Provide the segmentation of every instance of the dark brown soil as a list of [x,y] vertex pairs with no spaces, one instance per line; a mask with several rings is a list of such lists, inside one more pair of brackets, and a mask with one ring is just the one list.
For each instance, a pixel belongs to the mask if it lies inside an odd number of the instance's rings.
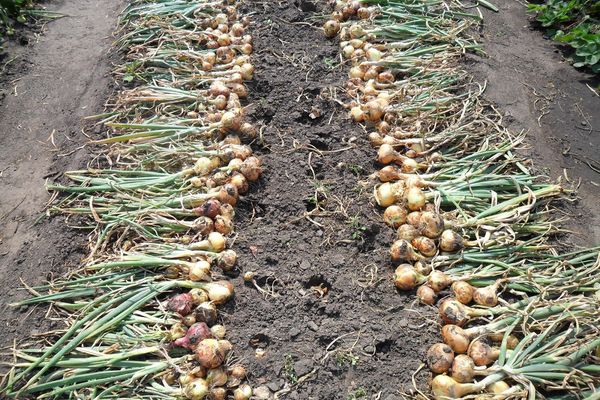
[[498,0],[494,2],[500,9],[499,14],[484,10],[483,46],[488,58],[477,58],[470,68],[480,82],[487,81],[486,97],[498,106],[499,110],[506,116],[505,123],[512,131],[528,130],[528,141],[531,147],[530,156],[533,160],[535,168],[553,179],[566,176],[575,183],[582,179],[578,193],[581,199],[567,226],[581,234],[581,239],[576,240],[579,244],[592,245],[600,244],[600,209],[597,204],[600,193],[600,97],[590,88],[597,88],[600,83],[599,78],[576,69],[563,58],[564,52],[557,44],[545,38],[533,21],[533,16],[527,13],[524,5],[512,0]]
[[[425,318],[433,318],[434,310],[412,304],[414,295],[400,294],[392,286],[388,252],[393,233],[380,221],[379,212],[370,201],[373,182],[367,177],[375,171],[375,152],[367,142],[365,132],[348,118],[347,112],[330,97],[332,92],[342,97],[342,86],[347,78],[347,66],[331,69],[331,64],[339,64],[337,41],[328,41],[314,23],[316,14],[326,12],[316,3],[288,1],[248,2],[248,10],[255,12],[253,29],[256,72],[254,82],[250,84],[250,117],[263,126],[261,154],[266,170],[260,183],[242,203],[237,224],[238,236],[234,245],[243,271],[256,271],[256,283],[264,290],[272,289],[277,296],[264,295],[252,284],[246,284],[238,277],[236,302],[230,308],[226,323],[238,354],[248,364],[252,383],[291,399],[326,399],[369,398],[381,394],[381,399],[394,399],[399,390],[408,391],[411,387],[411,375],[417,369],[437,330],[435,323],[427,323]],[[266,351],[262,359],[255,356],[257,347]],[[327,287],[327,294],[321,295],[314,287]],[[315,208],[315,195],[320,207]]]
[[[86,252],[86,233],[66,226],[63,218],[44,219],[43,210],[50,197],[44,188],[45,179],[54,179],[66,170],[80,168],[90,160],[89,150],[83,146],[88,140],[82,131],[84,117],[101,112],[111,86],[108,52],[121,1],[101,0],[62,0],[47,2],[48,9],[67,16],[47,24],[42,35],[22,31],[18,34],[29,39],[9,42],[6,47],[6,53],[2,65],[11,60],[0,75],[2,94],[0,101],[0,303],[0,346],[10,346],[14,340],[35,332],[43,326],[43,310],[15,309],[7,304],[26,297],[21,280],[30,285],[42,284],[48,276],[62,274],[77,264]],[[60,321],[50,324],[60,326]]]

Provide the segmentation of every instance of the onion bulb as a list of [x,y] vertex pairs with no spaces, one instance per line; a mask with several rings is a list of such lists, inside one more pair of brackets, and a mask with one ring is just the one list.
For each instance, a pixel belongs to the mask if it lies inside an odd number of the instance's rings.
[[403,224],[398,228],[397,233],[397,238],[403,240],[409,241],[410,242],[418,236],[418,232],[416,228],[412,225],[408,224]]
[[393,242],[392,246],[390,248],[390,256],[393,261],[415,261],[420,259],[420,255],[415,252],[411,244],[405,240],[401,239]]
[[448,324],[450,325],[444,325],[441,332],[444,343],[445,343],[451,347],[455,353],[467,353],[470,342],[470,337],[467,331],[456,325]]
[[[210,263],[204,260],[201,260],[194,263],[189,269],[188,275],[190,280],[195,281],[206,281],[210,280]],[[192,300],[193,302],[193,297]]]
[[340,29],[340,24],[338,21],[334,20],[328,20],[323,26],[324,32],[326,37],[331,38],[335,37],[339,31]]
[[431,265],[421,261],[417,261],[413,265],[416,271],[423,275],[428,275],[430,274],[432,270],[432,266]]
[[397,199],[398,190],[402,188],[402,186],[397,184],[402,183],[400,182],[394,184],[387,182],[382,184],[375,189],[375,198],[379,206],[383,207],[387,207],[395,203]]
[[417,296],[422,303],[427,305],[431,305],[435,304],[435,303],[437,296],[435,292],[429,286],[425,285],[420,285],[416,292]]
[[384,210],[383,219],[386,224],[393,228],[397,228],[406,222],[406,218],[407,214],[406,210],[402,207],[395,205],[391,205]]
[[198,343],[195,349],[195,353],[196,359],[200,364],[202,366],[210,369],[219,367],[224,361],[226,356],[226,353],[223,348],[219,345],[219,341],[215,339],[205,339]]
[[201,400],[205,399],[209,392],[209,387],[206,381],[201,378],[197,378],[187,384],[184,388],[184,393],[186,397],[191,400]]
[[217,310],[215,305],[211,302],[205,302],[198,305],[195,310],[195,314],[196,320],[200,322],[204,322],[210,326],[216,323],[217,317]]
[[204,322],[200,322],[194,324],[188,328],[185,336],[174,341],[174,345],[177,346],[182,347],[193,350],[203,340],[212,337],[212,333],[208,325]]
[[452,365],[454,360],[454,353],[451,348],[447,345],[442,343],[438,343],[433,345],[428,349],[426,357],[427,364],[429,368],[432,372],[440,374],[448,371]]
[[464,304],[468,304],[472,301],[474,289],[471,285],[466,282],[462,281],[457,281],[452,284],[451,288],[454,296],[460,303]]
[[225,272],[228,272],[233,270],[236,264],[237,260],[237,255],[235,251],[229,249],[220,253],[217,259],[217,266]]
[[218,194],[218,198],[221,203],[229,204],[233,206],[237,203],[238,195],[237,188],[229,183],[224,185],[219,189]]
[[250,181],[253,182],[258,180],[262,172],[261,161],[257,157],[251,156],[244,160],[239,169],[242,174]]
[[172,325],[169,331],[169,339],[173,341],[174,341],[185,336],[187,331],[185,326],[181,323],[180,324],[179,322]]
[[212,335],[216,338],[220,340],[225,338],[226,333],[226,329],[223,325],[217,324],[215,325],[214,325],[210,328]]
[[210,389],[210,394],[209,396],[210,400],[226,400],[227,398],[227,389],[222,387],[214,387]]
[[350,116],[357,122],[363,122],[365,119],[365,114],[360,106],[356,106],[351,108],[350,112]]
[[415,211],[422,209],[426,203],[426,197],[422,190],[417,187],[409,187],[405,194],[405,197],[407,205],[410,210]]
[[501,394],[505,392],[510,389],[510,386],[504,381],[498,381],[491,384],[486,387],[486,391],[489,393],[497,394]]
[[446,375],[437,375],[432,381],[431,385],[435,400],[458,399],[464,397],[464,396],[480,390],[478,385],[467,383],[458,383],[452,378]]
[[484,366],[492,364],[499,356],[500,352],[499,349],[491,347],[485,338],[481,338],[473,341],[471,343],[468,350],[468,354],[474,361],[475,365],[480,366]]
[[189,292],[192,297],[192,301],[194,305],[198,305],[202,303],[206,302],[209,300],[208,295],[203,289],[198,288],[194,288]]
[[461,236],[457,233],[450,229],[446,229],[441,233],[440,242],[440,250],[447,252],[455,252],[459,250],[463,247],[463,240]]
[[425,282],[426,278],[415,270],[412,265],[408,264],[400,264],[396,269],[394,275],[394,283],[397,288],[401,290],[411,290]]
[[497,281],[496,283],[488,286],[475,289],[473,293],[473,299],[478,305],[490,307],[496,306],[498,303],[498,296],[497,292],[499,284]]
[[428,283],[436,293],[442,291],[453,283],[453,279],[446,274],[438,270],[436,270],[431,272],[428,278]]
[[461,327],[470,319],[469,312],[469,307],[466,306],[452,298],[448,298],[443,300],[439,307],[439,314],[444,323],[457,325]]
[[399,174],[397,168],[393,166],[389,165],[388,165],[379,170],[377,174],[380,181],[383,182],[387,182],[394,181],[399,179]]
[[216,199],[209,199],[198,207],[194,208],[194,214],[200,216],[204,216],[212,219],[219,215],[221,203]]
[[420,224],[421,212],[419,211],[411,211],[407,216],[407,220],[406,222],[416,228],[418,228]]
[[172,297],[168,300],[166,308],[170,311],[175,312],[182,316],[186,316],[191,312],[193,304],[193,300],[192,296],[188,293],[182,293]]
[[451,369],[451,377],[456,381],[460,383],[467,383],[472,382],[476,374],[475,369],[475,365],[472,359],[468,355],[462,354],[458,354],[454,359]]
[[422,236],[413,239],[411,243],[414,248],[425,257],[433,257],[437,252],[437,248],[435,243],[432,239]]
[[228,376],[225,371],[221,368],[215,368],[209,370],[206,377],[206,380],[209,385],[213,387],[217,386],[224,386],[228,380]]
[[421,234],[429,238],[435,238],[439,237],[442,233],[444,229],[444,220],[441,215],[430,211],[425,211],[421,213],[418,227]]
[[224,280],[219,281],[210,282],[205,285],[204,289],[208,294],[209,298],[213,303],[217,304],[222,304],[226,302],[233,296],[234,290],[233,286],[231,282]]
[[220,252],[224,250],[226,245],[226,241],[224,237],[221,233],[212,231],[209,235],[207,239],[210,245],[211,250],[216,252]]
[[233,399],[236,400],[249,400],[252,396],[253,392],[252,388],[248,385],[244,384],[235,389],[233,395]]
[[[230,219],[220,215],[215,218],[214,225],[215,230],[219,233],[223,235],[227,235],[231,234],[234,228],[233,223]],[[240,176],[242,175],[238,175],[236,176]]]

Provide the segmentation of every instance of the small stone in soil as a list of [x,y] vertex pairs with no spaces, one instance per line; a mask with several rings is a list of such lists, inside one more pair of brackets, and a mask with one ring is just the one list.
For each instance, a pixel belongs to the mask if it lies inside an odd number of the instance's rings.
[[279,390],[281,386],[281,382],[272,381],[272,382],[267,383],[266,385],[270,390],[274,392]]
[[300,334],[300,330],[297,328],[295,327],[290,329],[289,334],[290,338],[292,338],[298,336]]
[[264,400],[269,399],[271,394],[269,388],[266,386],[258,386],[260,387],[256,387],[253,391],[253,398]]
[[299,361],[294,364],[294,369],[298,378],[303,376],[311,372],[313,367],[313,361],[309,359],[305,359]]
[[307,325],[310,330],[311,328],[311,330],[316,332],[318,329],[318,325],[313,321],[309,321]]

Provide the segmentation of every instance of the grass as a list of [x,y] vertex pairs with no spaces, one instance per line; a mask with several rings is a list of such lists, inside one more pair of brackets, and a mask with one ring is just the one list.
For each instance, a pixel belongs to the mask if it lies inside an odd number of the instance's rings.
[[294,363],[293,358],[290,354],[286,354],[284,357],[284,365],[283,372],[286,379],[289,383],[293,385],[297,383],[298,381],[298,377],[294,367]]
[[355,390],[349,393],[347,399],[348,400],[365,399],[368,395],[368,394],[365,388],[361,387],[360,387]]

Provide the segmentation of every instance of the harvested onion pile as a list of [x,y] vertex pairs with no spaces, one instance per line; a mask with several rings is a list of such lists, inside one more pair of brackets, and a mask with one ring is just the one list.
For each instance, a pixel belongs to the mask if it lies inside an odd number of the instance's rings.
[[[600,319],[596,306],[600,280],[598,247],[560,255],[548,242],[549,237],[560,230],[551,218],[552,201],[566,191],[531,174],[515,151],[524,139],[523,135],[515,136],[502,127],[500,115],[480,98],[483,91],[459,65],[465,51],[481,51],[468,29],[481,19],[462,3],[451,1],[333,0],[334,13],[322,27],[327,38],[340,38],[340,57],[351,64],[347,86],[349,117],[367,128],[369,141],[377,151],[377,161],[381,166],[373,197],[383,211],[383,220],[397,235],[389,250],[394,269],[394,285],[401,291],[415,291],[420,301],[430,306],[438,303],[443,340],[429,348],[425,361],[433,373],[432,392],[436,399],[457,398],[478,394],[483,398],[532,398],[556,394],[575,397],[587,387],[586,397],[600,386],[597,349],[600,342]],[[511,294],[512,305],[503,299],[503,293]]]
[[226,275],[236,268],[237,253],[228,248],[228,238],[233,232],[234,206],[261,174],[261,162],[243,142],[255,138],[256,128],[244,120],[242,103],[247,95],[246,81],[252,79],[252,37],[247,34],[248,17],[238,15],[237,1],[175,0],[167,1],[132,0],[122,15],[119,45],[125,53],[126,63],[114,71],[117,78],[131,83],[115,97],[111,110],[98,118],[113,131],[95,143],[107,145],[104,162],[86,170],[68,172],[69,185],[50,184],[47,188],[69,195],[54,202],[49,212],[91,217],[79,220],[93,230],[91,252],[85,265],[66,279],[35,288],[34,297],[18,304],[50,303],[66,324],[62,331],[50,335],[51,340],[21,345],[15,352],[15,362],[1,389],[8,398],[125,398],[250,399],[253,389],[245,383],[246,371],[236,360],[217,308],[232,298],[235,289]]

